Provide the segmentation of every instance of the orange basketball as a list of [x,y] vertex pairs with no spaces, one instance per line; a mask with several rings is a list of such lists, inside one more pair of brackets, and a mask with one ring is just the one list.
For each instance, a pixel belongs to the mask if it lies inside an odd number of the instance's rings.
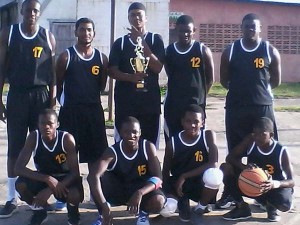
[[242,171],[239,177],[238,181],[238,185],[240,189],[246,196],[253,197],[257,197],[261,195],[262,193],[261,187],[260,186],[264,181],[268,180],[268,177],[265,171],[260,168],[254,168],[252,169],[246,169]]

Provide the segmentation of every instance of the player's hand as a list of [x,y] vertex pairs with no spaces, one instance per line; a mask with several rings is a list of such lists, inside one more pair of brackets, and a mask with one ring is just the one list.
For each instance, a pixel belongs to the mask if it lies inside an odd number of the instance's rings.
[[6,123],[6,117],[7,119],[6,114],[6,109],[3,103],[1,103],[0,106],[0,120],[5,123]]
[[129,31],[128,36],[129,36],[131,40],[136,41],[137,39],[137,37],[143,37],[144,33],[144,28],[141,28],[141,30],[138,30],[136,27],[132,26],[130,27],[128,27],[127,30]]
[[61,199],[62,198],[67,198],[68,192],[69,192],[68,188],[64,187],[66,186],[64,185],[60,182],[58,182],[54,191],[55,198],[56,197]]
[[185,181],[185,178],[181,177],[183,176],[180,176],[176,183],[176,191],[179,196],[182,197],[184,194],[182,190],[183,185]]
[[36,207],[43,207],[47,205],[48,204],[47,202],[50,197],[52,194],[52,192],[50,188],[45,188],[36,195],[33,200],[32,205]]
[[148,76],[147,74],[143,73],[133,73],[135,74],[131,74],[130,78],[132,79],[130,81],[133,83],[137,83],[141,81],[146,77]]
[[135,215],[139,213],[139,209],[142,198],[142,193],[139,192],[141,191],[136,191],[131,197],[128,202],[127,205],[127,211],[129,211],[129,213]]
[[264,182],[259,186],[262,188],[262,192],[265,193],[269,191],[273,188],[273,185],[272,180],[268,180]]
[[102,214],[102,221],[101,225],[112,225],[113,223],[111,212],[108,204],[107,203],[103,203],[101,204]]

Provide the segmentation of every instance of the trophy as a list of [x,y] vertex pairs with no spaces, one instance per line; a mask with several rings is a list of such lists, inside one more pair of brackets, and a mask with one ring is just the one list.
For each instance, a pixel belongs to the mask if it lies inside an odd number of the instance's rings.
[[[147,68],[149,63],[150,57],[144,57],[144,53],[143,50],[144,46],[142,44],[142,39],[143,38],[139,37],[137,39],[137,44],[135,49],[136,57],[130,59],[130,63],[135,73],[146,73]],[[149,91],[145,88],[145,83],[144,79],[141,79],[136,85],[136,91],[145,92]]]

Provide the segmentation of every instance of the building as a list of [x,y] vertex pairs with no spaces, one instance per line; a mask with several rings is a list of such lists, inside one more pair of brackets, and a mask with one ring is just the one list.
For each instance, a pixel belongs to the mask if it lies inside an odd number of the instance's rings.
[[213,53],[215,65],[216,79],[219,80],[219,69],[221,53],[225,47],[233,41],[241,37],[240,26],[243,16],[249,13],[255,13],[259,15],[262,21],[262,37],[269,40],[281,53],[282,65],[282,82],[300,82],[300,72],[299,68],[300,58],[300,1],[282,1],[228,0],[171,0],[170,5],[170,18],[169,22],[170,34],[170,41],[174,41],[174,22],[179,15],[186,14],[191,15],[194,19],[197,28],[197,32],[195,39],[200,40],[209,46]]

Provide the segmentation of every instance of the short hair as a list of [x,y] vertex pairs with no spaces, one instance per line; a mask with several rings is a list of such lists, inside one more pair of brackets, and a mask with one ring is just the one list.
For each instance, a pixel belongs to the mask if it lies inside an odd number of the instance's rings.
[[187,25],[191,23],[195,24],[194,23],[194,21],[192,17],[188,15],[183,15],[179,17],[176,22],[176,25]]
[[257,129],[261,130],[265,132],[274,132],[274,124],[272,120],[270,118],[266,117],[261,117],[259,118],[255,121],[255,122],[253,126],[253,129]]
[[259,16],[258,15],[253,13],[248,13],[250,14],[245,15],[242,20],[242,23],[247,20],[260,20]]
[[142,10],[146,12],[146,7],[144,6],[145,5],[139,2],[135,2],[131,4],[128,9],[128,13],[132,10],[139,9],[137,10]]
[[122,128],[124,124],[135,123],[139,124],[140,126],[140,123],[138,119],[132,116],[127,116],[129,117],[125,117],[122,121],[121,124],[121,128]]
[[83,24],[90,23],[92,24],[93,30],[95,30],[95,25],[93,20],[89,18],[84,17],[79,19],[76,21],[75,28],[75,30],[77,30],[79,26],[79,25],[83,23]]
[[205,119],[205,115],[204,111],[202,107],[196,104],[191,104],[187,106],[184,111],[182,117],[183,118],[187,112],[200,113],[201,113],[202,119],[203,120]]
[[24,0],[22,3],[22,9],[23,7],[23,6],[29,3],[30,2],[35,2],[41,5],[40,1],[38,0]]
[[55,110],[50,108],[45,108],[47,109],[43,109],[39,114],[39,116],[44,116],[51,115],[55,116],[56,120],[57,121],[58,121],[58,117],[56,111]]

